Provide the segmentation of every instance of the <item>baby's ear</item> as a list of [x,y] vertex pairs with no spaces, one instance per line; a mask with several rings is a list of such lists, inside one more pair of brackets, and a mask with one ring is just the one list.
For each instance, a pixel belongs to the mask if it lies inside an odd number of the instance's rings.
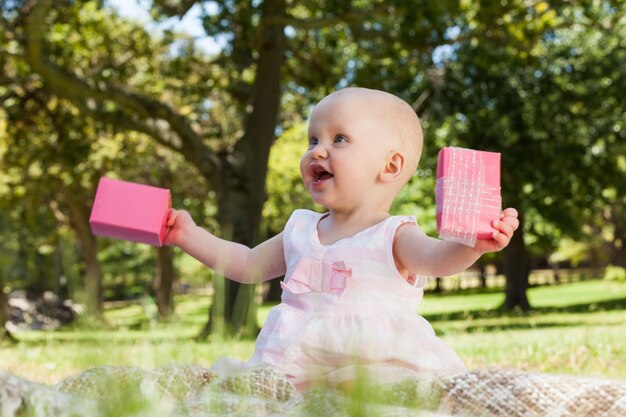
[[404,155],[399,151],[391,151],[383,168],[380,174],[380,179],[384,182],[389,183],[394,182],[400,178],[402,174],[404,168],[405,160]]

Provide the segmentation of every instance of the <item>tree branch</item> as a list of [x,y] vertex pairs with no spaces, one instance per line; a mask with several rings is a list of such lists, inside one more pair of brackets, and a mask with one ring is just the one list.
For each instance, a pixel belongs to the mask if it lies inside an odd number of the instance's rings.
[[360,13],[356,14],[354,13],[349,15],[345,15],[341,17],[337,16],[321,19],[300,19],[289,15],[281,16],[273,16],[264,21],[265,24],[270,25],[291,26],[298,29],[309,30],[321,29],[333,26],[338,24],[363,20],[365,13]]
[[303,19],[287,14],[281,16],[275,15],[265,18],[262,24],[270,25],[287,26],[291,26],[298,29],[311,30],[326,28],[339,24],[353,24],[362,23],[373,16],[377,13],[382,13],[387,7],[383,2],[370,9],[353,9],[336,15],[331,17],[315,19]]
[[182,19],[185,15],[198,1],[196,0],[154,0],[153,4],[157,6],[158,10],[160,11],[168,17],[178,16]]
[[[202,137],[193,130],[189,121],[162,102],[104,83],[99,83],[95,86],[48,60],[43,53],[45,23],[45,18],[53,4],[51,0],[31,1],[26,21],[26,34],[25,59],[35,72],[43,78],[48,88],[59,96],[67,98],[83,112],[98,120],[118,128],[138,131],[149,135],[159,143],[182,154],[185,158],[195,165],[210,184],[215,184],[217,172],[221,162],[215,153],[203,143]],[[98,110],[107,102],[113,102],[120,110],[113,112]]]

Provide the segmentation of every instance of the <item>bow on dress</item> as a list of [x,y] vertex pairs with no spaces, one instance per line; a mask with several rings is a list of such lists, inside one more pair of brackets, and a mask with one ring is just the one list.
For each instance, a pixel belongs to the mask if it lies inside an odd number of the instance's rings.
[[293,271],[286,282],[281,282],[281,288],[295,294],[300,294],[312,292],[330,292],[341,296],[346,288],[348,278],[350,278],[352,273],[351,268],[346,265],[343,261],[331,262],[312,259],[303,256],[296,265]]

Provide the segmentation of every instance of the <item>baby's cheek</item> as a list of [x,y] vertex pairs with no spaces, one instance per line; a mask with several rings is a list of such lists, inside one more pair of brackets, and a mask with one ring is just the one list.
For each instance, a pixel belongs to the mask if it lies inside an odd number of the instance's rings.
[[304,155],[300,161],[300,176],[302,180],[305,180],[306,176],[306,168],[308,164],[308,161],[304,160],[306,159]]

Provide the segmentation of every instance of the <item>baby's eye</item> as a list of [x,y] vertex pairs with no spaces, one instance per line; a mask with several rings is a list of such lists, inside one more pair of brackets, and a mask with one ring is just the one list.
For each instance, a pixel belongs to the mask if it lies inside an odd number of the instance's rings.
[[335,143],[338,143],[347,142],[347,138],[345,136],[341,135],[337,135],[335,138]]
[[314,137],[313,137],[309,139],[309,146],[313,146],[318,144],[319,143],[319,139]]

